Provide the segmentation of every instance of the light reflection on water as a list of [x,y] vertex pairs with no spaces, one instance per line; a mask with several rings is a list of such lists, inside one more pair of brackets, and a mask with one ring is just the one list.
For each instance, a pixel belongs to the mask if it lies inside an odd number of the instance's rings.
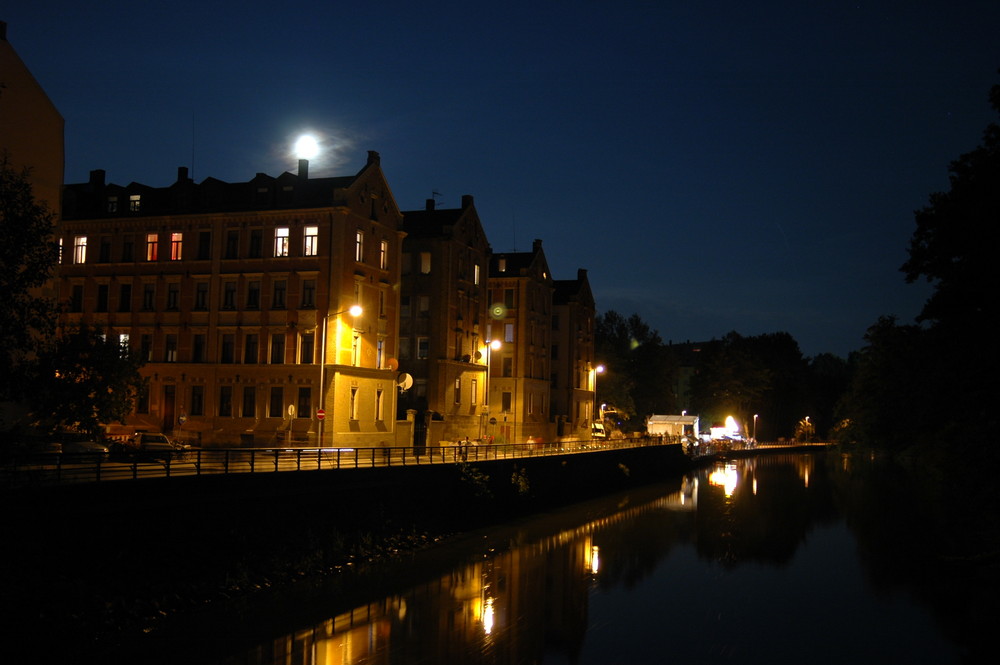
[[[800,455],[738,460],[699,472],[675,484],[612,497],[465,540],[472,546],[457,548],[452,569],[428,580],[417,556],[410,580],[388,596],[316,619],[298,630],[231,651],[221,664],[304,665],[407,663],[738,663],[957,662],[958,649],[943,637],[930,612],[900,591],[872,590],[857,543],[836,505],[834,488],[819,457]],[[278,616],[287,606],[288,598],[270,608]]]

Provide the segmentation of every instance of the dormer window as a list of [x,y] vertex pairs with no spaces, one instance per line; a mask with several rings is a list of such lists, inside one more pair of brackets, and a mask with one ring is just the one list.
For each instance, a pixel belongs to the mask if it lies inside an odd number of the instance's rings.
[[138,194],[134,194],[129,197],[130,212],[140,212],[141,208],[141,195]]

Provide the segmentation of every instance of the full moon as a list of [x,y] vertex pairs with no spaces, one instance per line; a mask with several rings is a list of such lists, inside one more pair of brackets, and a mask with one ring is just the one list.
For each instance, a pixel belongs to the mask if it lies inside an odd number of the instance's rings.
[[303,135],[296,140],[294,148],[297,157],[303,159],[310,159],[316,156],[319,151],[319,145],[316,139],[310,135]]

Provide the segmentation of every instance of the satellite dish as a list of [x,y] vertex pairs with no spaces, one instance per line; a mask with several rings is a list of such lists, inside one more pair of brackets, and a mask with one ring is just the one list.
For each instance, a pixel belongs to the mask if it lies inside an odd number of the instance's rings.
[[401,391],[408,390],[413,384],[413,378],[410,374],[406,373],[401,373],[397,379],[397,384]]
[[474,355],[476,361],[483,359],[482,358],[482,352],[477,350]]
[[394,371],[398,370],[399,364],[398,360],[395,358],[389,358],[386,363],[387,369]]

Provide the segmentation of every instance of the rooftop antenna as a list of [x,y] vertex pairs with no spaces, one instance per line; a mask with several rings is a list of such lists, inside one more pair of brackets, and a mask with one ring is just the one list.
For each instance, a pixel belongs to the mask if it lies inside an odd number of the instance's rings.
[[435,208],[437,208],[438,199],[442,197],[443,195],[439,192],[435,190],[432,190],[432,200],[433,198],[435,204]]
[[516,236],[516,217],[515,213],[511,213],[512,234],[513,246],[512,251],[517,253]]

